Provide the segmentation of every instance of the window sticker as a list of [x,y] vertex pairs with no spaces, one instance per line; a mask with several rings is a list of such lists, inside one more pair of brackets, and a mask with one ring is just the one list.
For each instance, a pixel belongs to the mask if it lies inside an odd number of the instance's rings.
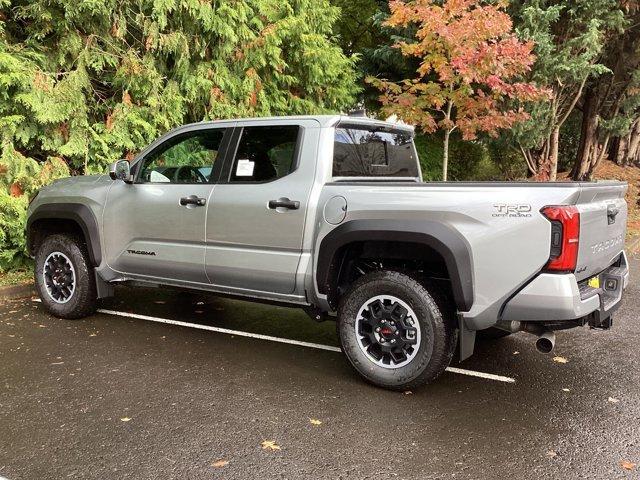
[[238,159],[235,175],[238,177],[249,177],[253,176],[255,162],[251,161],[247,159]]

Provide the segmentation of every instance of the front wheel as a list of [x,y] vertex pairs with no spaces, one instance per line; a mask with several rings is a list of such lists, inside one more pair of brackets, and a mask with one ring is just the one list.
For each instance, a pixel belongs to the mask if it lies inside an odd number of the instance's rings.
[[343,351],[356,370],[371,383],[388,389],[405,390],[428,383],[442,374],[451,361],[455,347],[455,330],[452,307],[435,285],[421,282],[409,275],[394,271],[378,271],[366,275],[358,279],[341,299],[338,311],[338,332]]
[[96,305],[96,289],[94,275],[84,243],[75,237],[61,234],[55,234],[45,238],[37,251],[35,261],[35,283],[43,304],[50,313],[57,317],[68,319],[78,319],[89,315],[95,311]]

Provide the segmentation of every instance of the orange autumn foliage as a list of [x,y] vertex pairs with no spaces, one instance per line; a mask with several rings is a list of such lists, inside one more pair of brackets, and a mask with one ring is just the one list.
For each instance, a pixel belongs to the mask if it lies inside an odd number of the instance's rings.
[[532,51],[533,43],[520,41],[513,32],[511,19],[505,11],[506,2],[487,3],[470,0],[447,0],[440,2],[429,0],[415,0],[407,2],[392,0],[390,4],[391,15],[385,23],[392,27],[418,27],[414,41],[395,43],[396,47],[406,56],[419,58],[420,62],[415,77],[396,82],[371,78],[367,79],[381,90],[380,100],[385,114],[394,114],[406,122],[416,125],[429,133],[441,128],[449,134],[458,128],[464,139],[474,139],[479,131],[495,136],[498,132],[528,118],[527,114],[517,103],[545,99],[547,92],[530,83],[517,80],[529,70],[535,59]]

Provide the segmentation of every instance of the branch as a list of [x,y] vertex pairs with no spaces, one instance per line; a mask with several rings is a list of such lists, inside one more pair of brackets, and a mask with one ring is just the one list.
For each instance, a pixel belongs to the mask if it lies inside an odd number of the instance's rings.
[[527,164],[527,166],[529,170],[533,175],[537,175],[537,170],[534,165],[529,153],[523,148],[521,144],[519,144],[519,147],[522,154]]
[[595,172],[595,170],[605,156],[607,152],[608,146],[610,139],[610,134],[607,134],[601,150],[598,155],[592,169],[592,172]]
[[587,80],[587,76],[585,76],[582,81],[579,88],[577,93],[564,115],[558,123],[558,127],[562,126],[564,122],[565,122],[577,103],[581,96],[582,92]]

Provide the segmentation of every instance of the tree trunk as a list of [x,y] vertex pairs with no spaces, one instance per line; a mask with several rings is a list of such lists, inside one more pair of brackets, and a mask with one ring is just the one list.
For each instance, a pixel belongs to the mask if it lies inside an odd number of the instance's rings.
[[621,137],[615,137],[611,139],[611,145],[608,152],[610,159],[620,166],[626,166],[636,164],[636,160],[639,152],[640,142],[640,119],[636,119],[633,123],[629,133]]
[[610,147],[609,154],[609,158],[613,160],[617,165],[622,165],[624,158],[626,155],[627,147],[626,136],[624,137],[614,137],[611,142]]
[[596,106],[597,100],[592,89],[590,87],[585,93],[581,130],[580,142],[577,154],[571,174],[572,180],[587,180],[593,165],[595,164],[599,152],[598,145],[598,112]]
[[[536,172],[533,177],[537,181],[548,181],[550,172],[549,158],[546,147],[540,151],[535,152],[532,156],[535,160]],[[545,143],[545,147],[548,146],[548,138]]]
[[537,157],[537,173],[534,178],[538,181],[555,181],[557,177],[558,156],[559,144],[560,128],[555,126],[550,135],[546,140],[544,145]]
[[625,166],[635,164],[640,144],[640,120],[636,120],[633,125],[630,132],[624,137],[623,136],[626,146],[626,148],[622,162],[620,164]]
[[442,173],[443,181],[447,181],[448,171],[448,159],[449,147],[450,129],[446,129],[444,134],[443,155],[443,166]]
[[549,181],[555,181],[557,177],[558,157],[559,146],[560,130],[560,126],[557,126],[552,132],[550,139],[550,145],[549,164],[550,168],[549,173]]

